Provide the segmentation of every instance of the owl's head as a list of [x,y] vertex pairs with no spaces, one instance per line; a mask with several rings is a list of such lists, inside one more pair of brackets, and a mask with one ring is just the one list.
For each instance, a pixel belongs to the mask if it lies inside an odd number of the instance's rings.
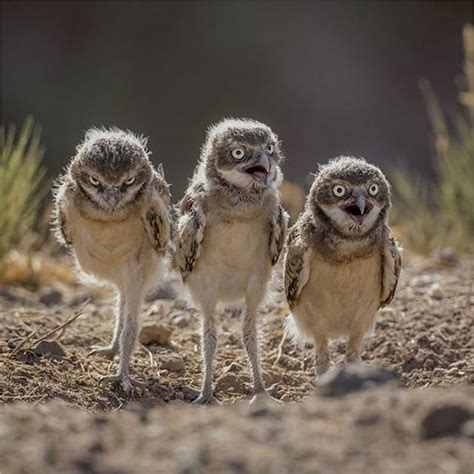
[[79,144],[69,167],[69,175],[84,198],[98,211],[102,211],[108,215],[119,214],[134,204],[140,197],[145,187],[153,177],[153,169],[148,157],[148,152],[146,148],[146,140],[130,132],[114,128],[110,129],[99,129],[93,128],[86,132],[83,142]]
[[325,216],[325,220],[330,222],[339,232],[347,236],[362,236],[377,226],[384,222],[391,205],[391,196],[390,185],[380,169],[361,158],[347,157],[339,157],[320,167],[312,185],[308,200],[308,205],[313,212]]
[[202,150],[201,159],[204,165],[206,177],[219,183],[236,187],[242,190],[262,190],[279,186],[282,176],[279,165],[282,160],[283,156],[278,138],[269,127],[262,123],[248,119],[225,119],[210,128]]

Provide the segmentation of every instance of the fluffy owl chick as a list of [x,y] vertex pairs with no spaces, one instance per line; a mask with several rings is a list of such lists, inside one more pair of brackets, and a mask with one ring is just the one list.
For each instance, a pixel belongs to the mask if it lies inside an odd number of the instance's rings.
[[390,186],[380,169],[361,159],[349,157],[340,157],[321,167],[313,182],[304,210],[289,233],[285,267],[285,287],[286,295],[296,327],[303,336],[314,341],[316,349],[316,371],[319,376],[329,368],[328,340],[342,336],[348,338],[346,358],[349,362],[358,360],[364,336],[374,326],[376,310],[392,301],[397,284],[401,266],[400,249],[388,226],[388,214],[391,204]]
[[202,341],[204,376],[201,394],[195,403],[215,403],[212,387],[212,366],[217,343],[216,320],[216,308],[219,303],[243,303],[242,337],[253,375],[253,390],[255,394],[266,394],[260,370],[256,324],[257,310],[264,297],[273,266],[278,260],[286,236],[287,216],[280,203],[278,188],[283,178],[279,165],[283,157],[277,137],[268,126],[252,120],[242,119],[226,119],[209,129],[194,176],[185,195],[179,205],[178,235],[174,260],[193,299],[202,312]]
[[112,358],[119,356],[118,373],[100,380],[120,383],[129,394],[133,389],[129,374],[129,361],[137,342],[139,327],[139,311],[145,293],[161,274],[164,269],[164,258],[170,234],[169,212],[170,192],[162,172],[156,171],[149,160],[145,140],[131,133],[117,129],[92,129],[87,132],[83,141],[77,148],[64,176],[60,178],[55,194],[55,223],[57,239],[71,248],[80,269],[87,274],[111,283],[117,287],[119,299],[118,311],[112,343],[106,347],[94,347],[92,353]]

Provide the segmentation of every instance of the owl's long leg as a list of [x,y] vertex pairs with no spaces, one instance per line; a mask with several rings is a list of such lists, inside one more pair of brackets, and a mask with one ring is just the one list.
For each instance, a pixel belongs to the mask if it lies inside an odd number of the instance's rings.
[[213,394],[212,380],[213,368],[213,363],[217,345],[217,329],[215,311],[215,304],[213,303],[202,308],[202,338],[201,342],[203,361],[203,382],[201,392],[198,398],[192,403],[197,404],[210,404],[219,403]]
[[121,293],[119,291],[118,300],[119,298],[117,311],[115,319],[115,323],[112,341],[110,345],[106,346],[93,346],[88,355],[98,355],[109,359],[113,359],[118,354],[119,350],[119,340],[123,325],[123,321],[125,317],[125,310],[124,299]]
[[247,307],[243,315],[242,328],[242,334],[244,345],[251,368],[252,372],[253,386],[253,393],[256,394],[265,392],[265,389],[261,373],[259,356],[258,351],[258,343],[256,323],[257,310],[247,304]]
[[356,332],[351,334],[349,340],[347,344],[346,353],[346,362],[351,363],[360,361],[360,353],[365,333],[365,331]]
[[268,394],[265,388],[261,372],[261,368],[258,350],[258,339],[256,323],[258,307],[264,290],[258,289],[256,285],[247,296],[246,301],[246,307],[243,314],[242,327],[242,336],[244,345],[252,373],[253,387],[252,391],[255,396],[252,401],[252,403],[259,398],[263,397],[278,401]]
[[132,381],[129,375],[129,365],[131,356],[137,344],[139,331],[139,318],[140,308],[143,296],[143,285],[139,278],[128,276],[126,285],[120,291],[124,309],[122,320],[122,325],[118,340],[119,346],[119,362],[118,369],[115,375],[103,377],[100,381],[113,383],[118,382],[127,394],[131,395],[133,391]]
[[316,353],[315,361],[316,377],[323,375],[328,369],[330,365],[330,359],[329,352],[328,339],[325,335],[317,333],[318,334],[314,334],[314,338]]

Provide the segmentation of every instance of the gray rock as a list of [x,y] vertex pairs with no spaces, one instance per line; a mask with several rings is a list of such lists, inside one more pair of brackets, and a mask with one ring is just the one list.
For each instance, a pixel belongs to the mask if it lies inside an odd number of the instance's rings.
[[62,293],[56,290],[52,290],[42,293],[39,299],[41,303],[46,305],[49,306],[54,306],[60,304],[62,301],[63,296]]
[[179,356],[171,356],[166,359],[162,360],[161,364],[161,368],[167,370],[171,372],[183,372],[185,369],[185,365],[183,359]]
[[440,263],[447,266],[454,266],[458,264],[459,260],[458,254],[456,250],[452,248],[444,248],[438,253],[437,258]]
[[421,416],[419,427],[420,436],[425,439],[435,438],[437,437],[460,434],[464,423],[474,416],[474,415],[468,408],[461,405],[448,404],[443,406],[432,407]]
[[391,369],[380,367],[367,366],[360,363],[355,364],[340,366],[330,370],[319,379],[318,383],[319,393],[324,396],[329,397],[335,397],[389,383],[394,383],[401,385],[400,377]]
[[172,331],[169,327],[162,324],[148,324],[143,326],[140,333],[139,339],[142,344],[147,345],[155,343],[163,346],[169,343]]
[[57,341],[53,340],[43,340],[31,348],[30,351],[38,355],[50,355],[54,357],[61,358],[65,356],[65,352],[61,345]]

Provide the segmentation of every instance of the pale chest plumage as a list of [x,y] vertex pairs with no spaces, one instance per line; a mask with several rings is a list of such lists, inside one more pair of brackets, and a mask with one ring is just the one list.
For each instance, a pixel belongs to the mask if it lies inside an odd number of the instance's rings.
[[143,268],[136,268],[146,266],[151,267],[153,263],[154,254],[147,238],[142,221],[139,216],[130,216],[120,221],[102,222],[84,218],[77,209],[73,208],[69,210],[69,223],[71,236],[76,257],[83,271],[105,279],[114,283],[120,284],[124,272],[130,271],[133,267],[143,272]]
[[266,284],[271,271],[271,263],[269,251],[269,242],[268,220],[262,215],[246,220],[227,220],[218,215],[212,215],[208,218],[199,258],[193,271],[188,280],[189,286],[201,295],[206,292],[212,293],[215,298],[222,301],[235,301],[245,296],[250,284],[260,288]]
[[297,325],[303,334],[311,335],[315,331],[324,333],[331,337],[345,336],[359,329],[365,331],[372,325],[374,317],[380,303],[381,285],[381,255],[376,251],[371,257],[355,259],[351,262],[338,265],[330,263],[311,250],[308,255],[310,272],[308,280],[302,291],[297,305],[292,309]]

